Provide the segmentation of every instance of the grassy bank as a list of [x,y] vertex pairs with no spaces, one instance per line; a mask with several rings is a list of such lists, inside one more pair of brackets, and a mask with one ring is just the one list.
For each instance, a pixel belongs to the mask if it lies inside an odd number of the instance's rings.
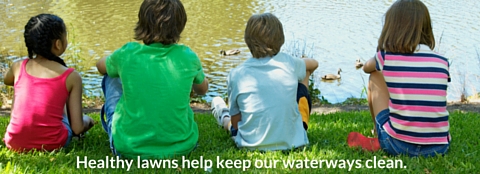
[[[349,148],[346,144],[346,138],[349,132],[358,131],[367,135],[372,128],[369,113],[364,111],[361,112],[345,112],[323,115],[312,115],[308,133],[310,142],[310,146],[304,149],[287,152],[254,152],[236,149],[234,144],[229,138],[228,134],[217,127],[211,114],[196,114],[195,118],[199,126],[200,135],[198,148],[185,159],[192,160],[211,160],[213,166],[208,170],[212,173],[240,173],[242,169],[222,167],[217,165],[221,160],[244,160],[247,165],[250,161],[252,165],[245,170],[249,173],[345,173],[349,171],[357,173],[373,172],[378,173],[479,173],[478,161],[480,161],[479,143],[480,131],[476,125],[480,125],[480,113],[465,113],[457,112],[451,113],[451,132],[453,140],[449,153],[445,157],[423,158],[412,158],[404,156],[392,157],[382,152],[371,153]],[[5,173],[121,173],[126,172],[127,168],[113,169],[87,169],[82,165],[77,170],[77,155],[82,161],[85,157],[96,160],[104,159],[111,154],[108,147],[107,137],[100,125],[96,125],[83,141],[75,141],[67,148],[54,153],[39,152],[26,154],[18,154],[8,151],[1,143],[0,154],[0,172]],[[177,160],[178,167],[154,169],[142,169],[137,167],[137,161],[134,161],[130,172],[141,173],[205,173],[203,168],[182,168],[182,160],[180,156]],[[386,164],[394,163],[401,168],[385,169],[375,168],[367,169],[366,164],[367,160],[376,160],[378,165],[380,160],[385,160]],[[259,161],[264,162],[264,160],[279,160],[276,167],[268,169],[264,166],[256,169],[255,163]],[[318,164],[308,160],[337,160],[336,169],[328,168],[325,162],[320,169]],[[0,117],[0,133],[2,136],[9,121],[9,117]],[[342,167],[342,160],[359,160],[359,166],[355,165],[350,169],[347,163]],[[295,162],[292,168],[285,168],[282,160]],[[98,122],[99,114],[91,114]],[[306,166],[305,162],[316,167]],[[369,166],[374,166],[371,161]]]

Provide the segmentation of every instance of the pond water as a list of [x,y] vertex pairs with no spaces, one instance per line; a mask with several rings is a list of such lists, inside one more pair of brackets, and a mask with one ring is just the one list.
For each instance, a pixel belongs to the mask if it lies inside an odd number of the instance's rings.
[[[226,77],[230,69],[238,65],[251,55],[243,39],[243,34],[246,22],[251,15],[257,13],[270,12],[276,15],[283,23],[286,39],[284,51],[303,53],[312,57],[319,61],[319,67],[313,76],[316,88],[320,90],[323,97],[332,103],[342,102],[349,97],[365,97],[364,89],[369,76],[354,67],[355,59],[367,60],[374,55],[377,41],[382,26],[384,14],[394,0],[341,0],[329,1],[307,0],[226,0],[222,1],[200,0],[184,0],[188,21],[180,42],[191,47],[201,59],[211,86],[206,99],[226,92]],[[63,18],[68,28],[70,45],[63,57],[69,60],[70,65],[75,64],[82,70],[86,91],[93,95],[99,95],[101,79],[94,68],[96,60],[108,55],[128,41],[133,41],[133,31],[141,1],[119,0],[57,0],[53,1],[39,0],[1,0],[0,5],[0,50],[2,54],[19,57],[27,55],[23,40],[23,28],[30,17],[42,13],[53,13]],[[430,10],[437,46],[435,50],[449,58],[453,63],[451,68],[452,80],[449,87],[449,101],[458,100],[462,92],[471,95],[477,92],[480,86],[480,55],[480,1],[465,0],[449,1],[425,0],[424,2]],[[336,73],[338,68],[342,68],[342,80],[326,82],[320,80],[320,76],[329,73]],[[239,55],[223,57],[218,52],[223,49],[238,49],[242,51]]]

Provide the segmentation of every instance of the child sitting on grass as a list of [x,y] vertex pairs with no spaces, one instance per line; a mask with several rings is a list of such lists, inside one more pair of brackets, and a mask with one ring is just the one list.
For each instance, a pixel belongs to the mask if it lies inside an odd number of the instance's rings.
[[51,151],[67,146],[70,142],[73,135],[78,135],[87,131],[94,125],[93,120],[87,116],[82,116],[82,79],[78,72],[71,68],[68,68],[63,60],[59,56],[63,54],[67,47],[67,34],[66,27],[63,21],[60,17],[50,14],[41,14],[30,18],[25,27],[24,35],[26,46],[28,50],[28,59],[20,61],[14,63],[5,76],[4,84],[14,86],[15,93],[10,122],[7,128],[4,139],[6,146],[10,149],[16,151],[44,150]]
[[237,147],[263,151],[272,150],[287,150],[304,146],[309,143],[306,131],[308,127],[309,116],[311,108],[311,101],[308,91],[309,75],[317,68],[318,64],[317,60],[306,58],[302,59],[293,57],[279,51],[284,43],[284,36],[282,24],[277,17],[269,13],[252,15],[248,21],[245,32],[244,39],[253,56],[237,67],[231,70],[227,78],[228,87],[229,109],[221,98],[215,97],[212,102],[213,114],[218,124],[226,130],[230,130]]
[[[102,85],[106,100],[101,117],[104,124],[104,128],[109,135],[112,152],[117,155],[128,158],[167,158],[189,154],[196,147],[198,139],[198,127],[194,120],[193,112],[189,105],[192,86],[195,92],[202,95],[206,93],[208,86],[208,82],[203,71],[201,63],[196,54],[188,46],[177,44],[187,21],[185,9],[179,0],[145,0],[142,4],[138,13],[139,20],[135,29],[135,39],[142,40],[144,44],[132,42],[126,44],[111,55],[98,61],[97,66],[99,73],[105,74]],[[104,112],[106,116],[106,122],[103,116]]]
[[370,73],[368,92],[368,102],[378,138],[367,138],[356,132],[350,134],[347,141],[350,146],[360,146],[368,150],[375,151],[381,149],[392,155],[405,154],[411,156],[432,156],[446,154],[450,143],[449,124],[449,114],[446,108],[447,85],[449,81],[449,63],[447,59],[432,51],[435,45],[428,8],[420,0],[398,0],[390,7],[385,16],[385,23],[379,39],[376,56],[368,61],[363,68],[366,73]]

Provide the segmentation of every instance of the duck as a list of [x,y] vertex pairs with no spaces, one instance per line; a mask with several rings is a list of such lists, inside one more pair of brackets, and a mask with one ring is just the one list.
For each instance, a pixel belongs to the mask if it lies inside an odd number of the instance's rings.
[[364,64],[359,60],[361,59],[357,59],[355,65],[356,68],[358,69],[362,67],[363,67]]
[[333,74],[327,74],[321,77],[323,81],[324,80],[333,80],[340,79],[341,77],[340,72],[341,72],[343,71],[339,68],[337,73],[338,73],[337,75]]
[[236,50],[228,50],[224,51],[226,50],[221,50],[220,53],[221,54],[225,56],[229,56],[238,54],[242,51],[238,50],[234,49]]

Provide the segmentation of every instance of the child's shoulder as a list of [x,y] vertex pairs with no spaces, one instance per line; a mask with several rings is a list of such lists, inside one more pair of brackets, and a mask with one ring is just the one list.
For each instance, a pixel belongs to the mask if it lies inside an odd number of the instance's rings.
[[297,58],[299,57],[294,57],[290,55],[283,52],[278,52],[280,53],[276,53],[278,54],[274,56],[275,58],[288,59],[288,60]]
[[11,66],[13,69],[19,69],[22,65],[23,63],[27,63],[25,62],[29,60],[29,59],[27,56],[26,58],[22,58],[17,60],[14,60]]
[[230,71],[234,73],[239,72],[244,72],[244,69],[247,68],[261,66],[265,66],[274,67],[287,65],[288,66],[292,66],[290,65],[294,63],[294,61],[302,60],[300,58],[294,57],[290,55],[285,53],[279,52],[274,56],[270,58],[267,57],[263,58],[255,58],[253,57],[249,58],[239,65]]
[[140,49],[142,46],[143,45],[137,42],[128,42],[126,43],[119,48],[115,50],[115,52],[120,53],[131,53],[132,51]]
[[126,49],[124,50],[133,49],[137,49],[141,47],[142,47],[143,44],[136,42],[127,42],[127,43],[123,45],[120,49]]
[[299,62],[303,62],[303,60],[301,58],[297,57],[295,57],[291,55],[281,52],[278,53],[278,54],[274,56],[274,59],[287,65],[288,66],[294,66],[298,64]]
[[173,46],[180,50],[186,54],[193,56],[196,56],[196,54],[189,46],[182,44],[174,44]]
[[181,44],[172,44],[159,49],[158,52],[164,52],[162,53],[168,54],[174,57],[182,57],[175,60],[184,61],[196,61],[200,62],[200,59],[196,53],[188,46]]
[[24,58],[16,60],[12,63],[12,66],[19,66],[25,62],[23,61],[26,61],[30,59],[28,58]]

